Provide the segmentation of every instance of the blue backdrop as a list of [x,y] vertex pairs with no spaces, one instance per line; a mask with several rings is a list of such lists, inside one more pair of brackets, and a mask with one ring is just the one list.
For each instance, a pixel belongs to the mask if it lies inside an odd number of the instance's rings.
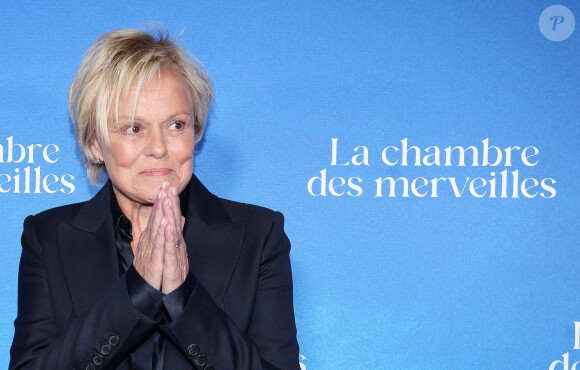
[[[574,321],[580,321],[579,289],[579,162],[580,32],[574,32],[574,14],[580,14],[579,3],[543,1],[333,1],[171,2],[118,0],[93,2],[29,2],[4,0],[0,6],[1,39],[0,78],[0,198],[4,213],[0,268],[0,367],[7,367],[16,307],[20,237],[24,216],[58,205],[86,200],[94,193],[79,162],[67,108],[67,91],[85,50],[105,31],[149,21],[163,22],[174,35],[185,29],[180,42],[201,60],[214,80],[216,97],[204,142],[196,156],[195,173],[215,195],[280,210],[286,215],[286,229],[292,243],[296,314],[302,366],[308,369],[464,369],[469,368],[548,369],[555,360],[557,370],[580,360]],[[496,146],[502,155],[492,148],[486,166],[483,146]]]

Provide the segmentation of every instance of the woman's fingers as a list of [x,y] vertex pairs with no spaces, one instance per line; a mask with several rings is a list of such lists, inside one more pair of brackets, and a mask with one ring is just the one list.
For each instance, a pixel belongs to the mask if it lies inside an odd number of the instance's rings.
[[159,290],[161,289],[162,276],[163,270],[163,255],[165,239],[164,226],[169,223],[169,218],[164,217],[163,204],[164,200],[167,199],[167,191],[168,183],[164,182],[158,193],[157,199],[153,206],[146,228],[142,233],[135,251],[134,265],[137,271],[150,285]]
[[182,284],[186,277],[189,270],[187,255],[187,251],[183,236],[183,227],[185,219],[181,214],[180,204],[177,189],[173,186],[167,187],[167,199],[168,197],[167,207],[163,207],[165,215],[170,217],[171,221],[171,226],[168,231],[170,233],[166,235],[166,239],[164,271],[164,277],[162,285],[162,291],[167,294]]
[[175,238],[175,225],[166,225],[164,228],[165,232],[164,255],[163,254],[164,261],[162,287],[162,292],[166,294],[170,293],[178,287],[184,282],[188,272],[188,265],[186,247],[182,238]]
[[144,275],[144,278],[150,285],[159,290],[161,290],[163,277],[162,277],[164,266],[163,262],[164,254],[164,245],[166,241],[165,236],[164,227],[167,223],[166,219],[167,218],[163,217],[160,223],[160,227],[157,228],[155,237],[150,257],[149,263],[150,269],[149,274],[150,272],[149,281]]
[[173,239],[177,241],[183,239],[182,234],[182,229],[181,214],[179,198],[177,195],[177,190],[173,185],[169,185],[166,190],[166,196],[162,203],[162,208],[164,216],[167,218],[170,225],[175,226],[170,230],[173,234],[172,240]]
[[163,278],[163,265],[165,237],[164,227],[167,223],[166,218],[161,218],[160,225],[155,231],[153,238],[150,237],[151,233],[144,233],[140,238],[136,255],[135,254],[134,265],[138,273],[142,276],[145,281],[156,289],[160,291]]
[[181,213],[179,198],[175,187],[168,182],[164,182],[151,212],[146,229],[141,236],[135,256],[134,265],[143,278],[152,286],[166,294],[170,293],[183,283],[189,271],[187,252],[182,233],[185,220]]
[[182,231],[181,214],[180,201],[178,196],[176,186],[170,185],[167,189],[168,208],[164,208],[165,216],[169,217],[171,223],[176,226],[174,229],[175,237],[178,238],[181,236]]
[[163,182],[160,190],[159,191],[151,213],[149,217],[148,226],[150,232],[152,237],[156,233],[156,229],[160,227],[161,220],[164,215],[162,208],[163,199],[167,198],[166,194],[167,182]]
[[177,226],[176,232],[180,234],[182,233],[183,229],[183,225],[181,222],[181,217],[182,217],[181,213],[180,200],[177,192],[177,188],[173,186],[171,190],[170,189],[170,194],[172,198],[172,204],[176,206],[172,207],[174,219]]
[[184,281],[188,272],[188,263],[186,246],[182,235],[183,223],[181,214],[180,203],[176,188],[172,185],[167,187],[167,201],[163,203],[163,208],[164,214],[169,220],[170,224],[165,227],[165,242],[164,265],[162,287],[162,292],[168,294],[181,285]]

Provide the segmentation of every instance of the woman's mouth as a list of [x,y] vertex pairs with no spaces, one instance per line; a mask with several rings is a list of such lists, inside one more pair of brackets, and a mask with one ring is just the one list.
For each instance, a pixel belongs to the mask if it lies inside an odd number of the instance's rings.
[[139,173],[146,176],[158,177],[165,176],[169,175],[172,171],[171,169],[167,168],[150,168]]

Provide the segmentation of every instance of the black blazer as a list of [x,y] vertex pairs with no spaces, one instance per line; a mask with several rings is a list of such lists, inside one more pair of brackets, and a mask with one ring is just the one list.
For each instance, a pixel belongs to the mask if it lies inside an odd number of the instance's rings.
[[290,244],[283,230],[283,215],[264,208],[221,199],[211,194],[194,175],[191,181],[184,236],[187,245],[190,269],[197,283],[181,315],[176,321],[156,327],[154,322],[136,311],[128,294],[124,275],[119,278],[117,255],[110,203],[111,186],[108,182],[96,196],[87,202],[58,207],[26,218],[23,231],[18,294],[18,315],[15,321],[15,334],[11,350],[10,369],[130,369],[129,356],[154,330],[160,330],[167,339],[164,360],[164,369],[214,368],[219,369],[260,369],[265,368],[298,369],[298,349],[293,309],[292,277],[289,258]]

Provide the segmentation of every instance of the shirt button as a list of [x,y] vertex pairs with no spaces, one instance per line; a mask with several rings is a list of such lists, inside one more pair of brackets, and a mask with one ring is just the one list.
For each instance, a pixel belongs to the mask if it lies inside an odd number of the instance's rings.
[[195,356],[194,362],[196,366],[200,366],[201,367],[207,364],[207,359],[205,356],[201,355],[196,357]]
[[103,357],[99,355],[95,355],[93,358],[93,363],[98,366],[102,365],[103,361]]
[[111,351],[111,346],[108,344],[103,344],[100,349],[100,353],[104,355],[109,355]]
[[109,345],[111,345],[113,347],[117,346],[119,343],[119,337],[115,335],[113,335],[109,337],[108,341]]
[[95,370],[96,368],[94,364],[87,364],[85,368],[85,370]]
[[194,344],[191,344],[187,349],[188,354],[193,357],[193,356],[197,356],[199,354],[200,350],[198,346]]

